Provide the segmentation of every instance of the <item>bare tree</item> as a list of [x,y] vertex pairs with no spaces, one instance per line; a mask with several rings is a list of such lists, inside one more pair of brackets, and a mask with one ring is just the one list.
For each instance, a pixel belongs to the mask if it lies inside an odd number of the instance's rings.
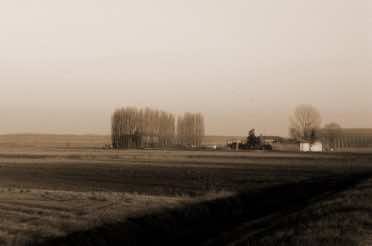
[[196,147],[200,147],[202,143],[205,133],[205,124],[203,115],[200,113],[186,113],[182,116],[179,116],[177,122],[177,133],[178,143],[182,145],[192,146]]
[[202,142],[204,138],[205,134],[205,124],[203,115],[200,113],[198,113],[194,115],[195,119],[195,141],[194,139],[195,143],[194,144],[199,147],[202,145]]
[[161,112],[160,113],[160,117],[159,122],[160,120],[159,129],[159,142],[160,146],[164,147],[173,144],[174,140],[175,130],[175,117],[171,114],[170,114],[163,111]]
[[290,118],[290,134],[292,138],[299,140],[303,140],[314,141],[318,137],[321,124],[321,116],[319,112],[316,108],[311,105],[299,105],[295,110],[293,114]]
[[[174,133],[175,125],[174,116],[165,112],[159,113],[159,111],[147,108],[144,110],[133,107],[129,107],[125,108],[122,108],[115,110],[112,116],[112,144],[114,148],[136,148],[148,146],[160,146],[165,147],[172,143],[169,139],[174,138]],[[161,144],[160,139],[165,139]]]
[[335,149],[337,139],[339,139],[342,134],[342,129],[340,125],[336,123],[333,122],[325,125],[323,130],[322,131],[322,136],[331,149]]

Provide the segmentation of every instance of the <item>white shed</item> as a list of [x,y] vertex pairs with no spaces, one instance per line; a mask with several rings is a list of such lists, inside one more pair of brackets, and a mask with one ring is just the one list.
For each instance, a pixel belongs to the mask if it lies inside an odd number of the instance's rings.
[[323,146],[322,142],[318,141],[317,141],[313,143],[307,142],[301,142],[300,145],[300,152],[322,152],[323,150]]
[[318,142],[313,142],[315,143],[311,144],[311,152],[322,152],[323,150],[323,146],[322,142],[316,141]]
[[301,142],[300,145],[300,152],[310,152],[311,150],[311,144],[307,142]]

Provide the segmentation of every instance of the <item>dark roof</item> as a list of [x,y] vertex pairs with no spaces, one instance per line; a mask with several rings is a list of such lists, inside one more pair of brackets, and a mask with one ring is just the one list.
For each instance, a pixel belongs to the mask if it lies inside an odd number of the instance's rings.
[[363,136],[372,136],[372,128],[343,128],[342,131],[344,135],[348,135]]

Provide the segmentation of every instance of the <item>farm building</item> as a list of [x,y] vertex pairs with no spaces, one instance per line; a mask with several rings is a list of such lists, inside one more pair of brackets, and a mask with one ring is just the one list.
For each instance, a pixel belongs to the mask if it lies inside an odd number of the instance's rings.
[[303,141],[304,142],[300,142],[300,144],[299,148],[300,152],[322,152],[323,150],[323,143],[319,141],[314,142],[314,143]]
[[333,144],[331,144],[329,140],[325,137],[322,138],[322,142],[323,142],[326,149],[329,150],[332,148],[336,151],[342,151],[362,149],[372,149],[372,128],[359,129],[351,128],[343,128],[340,134],[335,139]]
[[280,143],[284,141],[284,138],[279,136],[262,136],[262,140],[264,143],[271,144]]

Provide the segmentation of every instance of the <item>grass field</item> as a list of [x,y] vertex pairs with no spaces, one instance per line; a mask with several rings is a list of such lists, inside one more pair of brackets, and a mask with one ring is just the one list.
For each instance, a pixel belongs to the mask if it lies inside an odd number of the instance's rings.
[[148,196],[144,195],[108,192],[74,192],[47,190],[27,189],[8,189],[0,189],[0,245],[16,245],[25,244],[31,241],[35,243],[47,238],[64,236],[70,232],[82,230],[88,230],[106,223],[112,223],[119,219],[123,220],[130,215],[138,215],[148,210],[155,210],[161,208],[167,208],[177,206],[191,202],[191,198],[182,197]]
[[93,239],[97,245],[109,245],[120,240],[124,243],[135,245],[145,245],[152,241],[166,245],[265,245],[356,245],[369,242],[369,220],[371,213],[372,170],[370,166],[372,159],[371,154],[311,154],[268,152],[231,152],[136,150],[118,151],[95,148],[32,146],[14,147],[3,144],[0,150],[0,245],[22,245],[27,243],[50,245],[91,245]]

